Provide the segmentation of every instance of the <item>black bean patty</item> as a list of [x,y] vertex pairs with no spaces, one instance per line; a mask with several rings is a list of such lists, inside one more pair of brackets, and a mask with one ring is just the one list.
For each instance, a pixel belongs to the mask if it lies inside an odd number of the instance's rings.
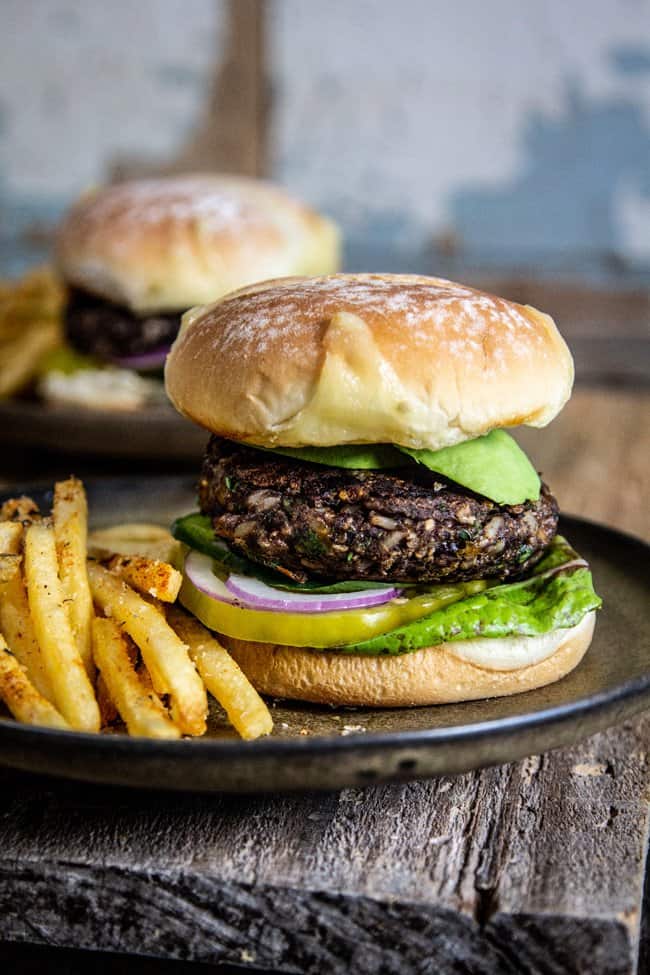
[[558,503],[544,484],[539,501],[504,507],[415,466],[389,471],[349,471],[284,458],[212,437],[206,452],[199,489],[200,509],[212,517],[216,534],[252,560],[277,568],[300,582],[312,576],[329,578],[423,582],[461,581],[492,577],[507,579],[521,575],[539,559],[557,531]]
[[180,313],[160,314],[139,317],[126,307],[113,303],[77,288],[71,288],[69,294],[65,325],[67,338],[71,345],[79,351],[103,360],[140,355],[171,344],[178,332],[180,325]]

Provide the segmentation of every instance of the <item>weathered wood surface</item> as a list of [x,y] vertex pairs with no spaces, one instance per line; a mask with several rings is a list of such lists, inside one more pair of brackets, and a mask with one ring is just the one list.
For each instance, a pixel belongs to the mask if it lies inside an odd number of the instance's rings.
[[636,972],[650,780],[647,758],[650,716],[571,749],[451,779],[315,796],[240,799],[153,795],[66,784],[0,771],[0,939],[123,951],[208,962],[226,961],[296,973],[436,972],[620,975]]

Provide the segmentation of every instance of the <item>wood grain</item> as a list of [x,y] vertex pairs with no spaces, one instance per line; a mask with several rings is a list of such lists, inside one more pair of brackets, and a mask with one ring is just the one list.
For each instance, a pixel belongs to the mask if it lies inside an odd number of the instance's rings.
[[469,274],[470,281],[480,287],[523,304],[529,304],[551,314],[571,348],[574,357],[577,382],[582,383],[641,387],[647,389],[650,385],[650,290],[642,287],[633,287],[606,289],[579,282],[551,281],[542,278],[506,275],[488,277]]
[[179,173],[201,170],[218,170],[253,176],[265,175],[267,148],[267,106],[265,26],[266,0],[228,0],[224,7],[227,24],[226,41],[201,121],[187,143],[165,167],[165,172]]
[[650,481],[650,392],[609,389],[577,388],[569,403],[551,426],[541,431],[523,429],[516,431],[516,435],[556,495],[563,511],[608,524],[650,540],[650,505],[648,501],[648,485]]
[[0,771],[0,938],[140,953],[207,962],[226,961],[296,972],[434,972],[620,975],[635,972],[650,779],[646,755],[650,718],[595,737],[578,748],[450,779],[326,795],[245,799],[155,795],[62,784]]
[[214,72],[198,119],[184,142],[170,158],[162,159],[141,155],[134,157],[121,155],[112,160],[109,168],[112,179],[116,181],[159,175],[170,175],[203,171],[218,171],[258,177],[267,174],[268,96],[265,35],[266,23],[266,0],[224,0],[220,11],[224,21],[225,40],[220,51],[215,51]]

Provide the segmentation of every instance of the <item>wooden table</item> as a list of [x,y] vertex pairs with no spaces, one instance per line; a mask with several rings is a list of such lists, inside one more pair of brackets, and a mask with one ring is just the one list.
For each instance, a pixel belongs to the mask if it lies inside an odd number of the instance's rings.
[[[80,786],[0,770],[0,939],[89,948],[293,972],[334,973],[520,973],[618,975],[650,971],[650,953],[639,959],[644,867],[648,831],[650,782],[647,758],[650,722],[648,716],[572,748],[451,779],[319,795],[249,798],[169,796]],[[526,431],[521,438],[557,494],[564,509],[649,538],[648,481],[650,392],[582,388],[547,432]],[[58,460],[43,471],[36,457],[16,458],[4,471],[6,479],[66,472],[72,466],[82,475],[102,469],[85,461]]]

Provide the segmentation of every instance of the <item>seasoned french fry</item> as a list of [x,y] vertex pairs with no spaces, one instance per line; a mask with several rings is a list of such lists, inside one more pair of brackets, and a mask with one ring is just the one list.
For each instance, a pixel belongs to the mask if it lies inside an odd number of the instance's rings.
[[[112,724],[119,719],[119,714],[100,670],[98,671],[95,685],[96,695],[102,720],[102,727]],[[146,690],[153,692],[153,686],[149,675],[141,659],[138,648],[128,635],[121,631],[123,639],[127,647],[127,652],[129,660],[141,680],[146,674]]]
[[20,553],[23,531],[23,526],[21,522],[5,521],[0,521],[0,553],[5,554],[16,555]]
[[40,694],[52,702],[54,701],[52,686],[44,667],[40,649],[34,631],[30,614],[27,596],[21,572],[21,555],[0,556],[0,630],[5,636],[16,658],[25,669],[29,678]]
[[180,731],[170,719],[156,694],[145,687],[138,676],[129,657],[129,652],[125,637],[118,624],[112,620],[98,618],[93,621],[92,627],[94,659],[111,697],[130,734],[146,737],[171,739],[180,737]]
[[190,658],[186,647],[159,612],[121,580],[96,563],[88,562],[88,573],[94,601],[129,634],[139,647],[157,693],[170,695],[172,719],[184,734],[199,735],[205,733],[207,706],[205,687]]
[[100,713],[101,727],[104,728],[113,724],[119,719],[119,714],[115,705],[111,698],[110,692],[100,672],[95,681],[95,693]]
[[0,597],[2,585],[12,581],[16,575],[20,573],[20,569],[22,561],[22,556],[15,554],[2,554],[0,557]]
[[11,498],[4,502],[0,508],[0,522],[9,521],[27,524],[40,518],[40,512],[38,506],[33,499],[27,496],[22,496],[15,498]]
[[31,382],[44,356],[57,347],[60,342],[60,329],[57,323],[45,320],[26,322],[23,332],[8,342],[3,343],[2,352],[0,359],[0,398],[7,397],[19,391]]
[[131,556],[115,554],[107,560],[101,560],[103,565],[138,591],[165,602],[172,603],[176,600],[182,583],[182,574],[168,563],[142,556],[136,555]]
[[54,703],[72,727],[79,730],[98,731],[100,726],[100,715],[92,687],[76,644],[69,617],[65,609],[64,594],[58,575],[54,531],[47,522],[35,522],[26,529],[24,547],[25,573],[29,606],[35,635],[41,650],[43,662],[54,692]]
[[271,733],[273,725],[271,714],[265,703],[237,664],[212,634],[195,619],[175,606],[168,609],[168,619],[174,629],[189,649],[190,656],[196,665],[207,688],[225,709],[231,723],[244,739],[252,739]]
[[49,268],[28,274],[20,280],[0,282],[0,396],[7,396],[19,390],[32,381],[45,355],[59,346],[62,341],[62,313],[65,296],[64,289]]
[[155,524],[143,523],[127,523],[93,531],[89,536],[89,554],[100,560],[115,553],[123,555],[139,555],[173,564],[177,563],[181,548],[180,544],[167,529]]
[[87,504],[85,491],[81,482],[74,477],[55,484],[53,511],[54,532],[59,566],[59,574],[78,651],[90,677],[93,673],[91,635],[91,625],[94,613],[86,569],[87,553]]
[[17,720],[23,723],[45,726],[50,728],[67,729],[69,725],[51,703],[38,692],[16,658],[10,650],[3,636],[0,634],[0,697]]

